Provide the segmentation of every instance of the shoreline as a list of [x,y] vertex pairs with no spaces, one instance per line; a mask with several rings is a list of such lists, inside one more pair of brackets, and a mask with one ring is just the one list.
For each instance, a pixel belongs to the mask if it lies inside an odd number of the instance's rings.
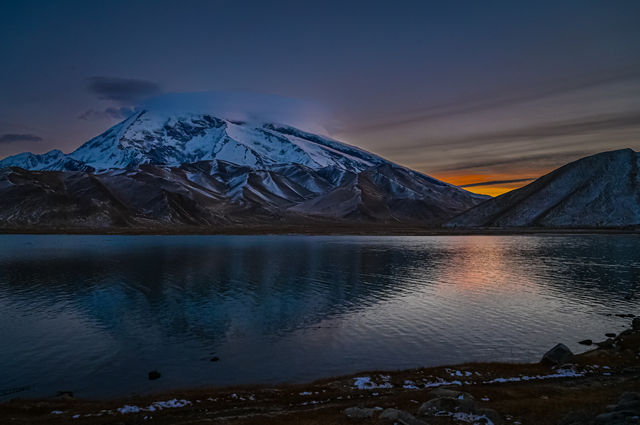
[[[212,388],[189,389],[110,399],[74,399],[70,393],[47,399],[14,399],[0,404],[0,421],[35,424],[46,423],[102,424],[117,423],[197,424],[203,423],[265,424],[395,423],[378,416],[383,412],[394,414],[393,409],[398,409],[410,425],[471,423],[516,424],[556,424],[570,412],[583,418],[580,422],[570,422],[566,424],[589,424],[592,419],[606,411],[625,392],[640,390],[640,329],[628,330],[600,344],[598,348],[573,356],[568,365],[559,357],[555,365],[536,363],[472,363],[394,371],[371,371],[317,380],[306,384],[254,385]],[[437,404],[440,411],[434,417],[424,406]]]
[[535,227],[511,228],[427,228],[407,226],[366,225],[358,226],[307,226],[285,225],[283,226],[257,226],[206,228],[202,227],[150,228],[121,228],[107,229],[61,228],[46,229],[28,228],[0,228],[0,235],[98,235],[113,236],[117,235],[128,236],[259,236],[268,235],[313,236],[488,236],[531,235],[623,235],[640,235],[640,228],[541,228]]

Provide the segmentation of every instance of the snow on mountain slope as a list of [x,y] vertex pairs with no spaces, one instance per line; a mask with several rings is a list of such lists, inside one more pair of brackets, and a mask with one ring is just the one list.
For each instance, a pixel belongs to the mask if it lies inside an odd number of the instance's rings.
[[0,161],[3,177],[0,187],[0,226],[96,226],[239,225],[248,223],[272,225],[279,220],[365,221],[437,225],[487,198],[392,163],[358,148],[288,126],[269,123],[232,121],[200,113],[156,113],[141,111],[87,142],[68,155],[56,150],[43,155],[21,154]]
[[449,221],[447,227],[515,227],[530,226],[553,227],[612,227],[640,225],[640,176],[638,172],[640,165],[640,154],[630,149],[625,149],[596,154],[568,164],[542,177],[526,186],[480,204]]
[[[364,151],[324,137],[304,132],[295,128],[271,124],[236,122],[222,119],[206,114],[189,114],[167,115],[145,111],[141,111],[84,144],[66,156],[73,164],[80,163],[97,170],[131,168],[147,163],[174,166],[182,164],[216,159],[240,165],[263,169],[276,164],[295,163],[315,169],[332,166],[351,171],[359,171],[385,161],[381,158]],[[65,156],[59,151],[53,151],[44,155],[20,154],[0,161],[0,166],[19,166],[26,169],[60,170]]]
[[83,163],[70,158],[59,150],[52,150],[46,153],[38,155],[27,152],[22,153],[12,156],[0,161],[0,168],[13,166],[31,170],[65,170],[74,171],[91,169]]

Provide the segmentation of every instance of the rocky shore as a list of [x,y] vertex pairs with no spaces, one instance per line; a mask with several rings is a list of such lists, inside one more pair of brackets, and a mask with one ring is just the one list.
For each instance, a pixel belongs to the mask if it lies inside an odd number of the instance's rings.
[[242,387],[194,390],[116,400],[80,400],[67,393],[53,399],[29,400],[15,399],[0,405],[0,424],[138,424],[147,423],[170,424],[385,424],[424,425],[455,424],[617,425],[640,424],[640,318],[633,318],[631,328],[596,344],[596,349],[575,356],[564,344],[558,344],[542,355],[539,364],[476,363],[390,372],[370,372],[318,381],[304,385],[282,385],[270,387]]

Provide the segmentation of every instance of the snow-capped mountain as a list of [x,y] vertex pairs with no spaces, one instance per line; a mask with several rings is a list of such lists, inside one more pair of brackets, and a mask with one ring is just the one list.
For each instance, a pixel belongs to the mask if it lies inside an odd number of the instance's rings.
[[58,171],[65,170],[71,171],[84,170],[88,170],[93,169],[84,164],[73,159],[66,155],[61,151],[56,149],[43,154],[33,154],[29,152],[22,153],[12,156],[0,161],[0,168],[9,167],[18,167],[30,170],[54,170]]
[[615,227],[640,225],[640,154],[630,149],[623,149],[589,156],[568,164],[540,178],[526,186],[482,203],[456,217],[446,224],[450,227]]
[[187,113],[174,115],[141,111],[87,142],[68,155],[56,150],[40,155],[26,153],[6,158],[0,162],[0,167],[15,166],[32,170],[64,170],[65,160],[70,164],[70,170],[78,170],[78,163],[96,170],[133,168],[143,164],[178,166],[182,164],[210,160],[219,160],[254,168],[266,168],[279,164],[295,163],[315,169],[331,166],[350,171],[358,171],[387,161],[372,154],[325,137],[305,132],[292,127],[267,123],[251,123],[225,120],[206,114]]
[[487,198],[392,163],[378,156],[331,139],[284,125],[226,120],[206,114],[181,114],[165,115],[141,111],[66,155],[59,151],[52,151],[43,155],[21,154],[0,161],[0,228],[51,227],[95,228],[100,227],[233,226],[252,224],[270,225],[317,222],[345,223],[359,221],[435,226]]

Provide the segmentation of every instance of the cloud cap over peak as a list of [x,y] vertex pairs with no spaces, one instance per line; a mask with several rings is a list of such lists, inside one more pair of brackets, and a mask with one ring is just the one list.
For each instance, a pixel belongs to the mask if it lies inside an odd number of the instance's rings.
[[152,112],[169,114],[192,113],[205,113],[215,115],[221,118],[245,121],[268,122],[290,125],[311,132],[327,134],[327,129],[334,124],[330,111],[319,103],[312,101],[262,93],[256,93],[241,91],[201,91],[203,92],[168,93],[146,99],[139,107]]

